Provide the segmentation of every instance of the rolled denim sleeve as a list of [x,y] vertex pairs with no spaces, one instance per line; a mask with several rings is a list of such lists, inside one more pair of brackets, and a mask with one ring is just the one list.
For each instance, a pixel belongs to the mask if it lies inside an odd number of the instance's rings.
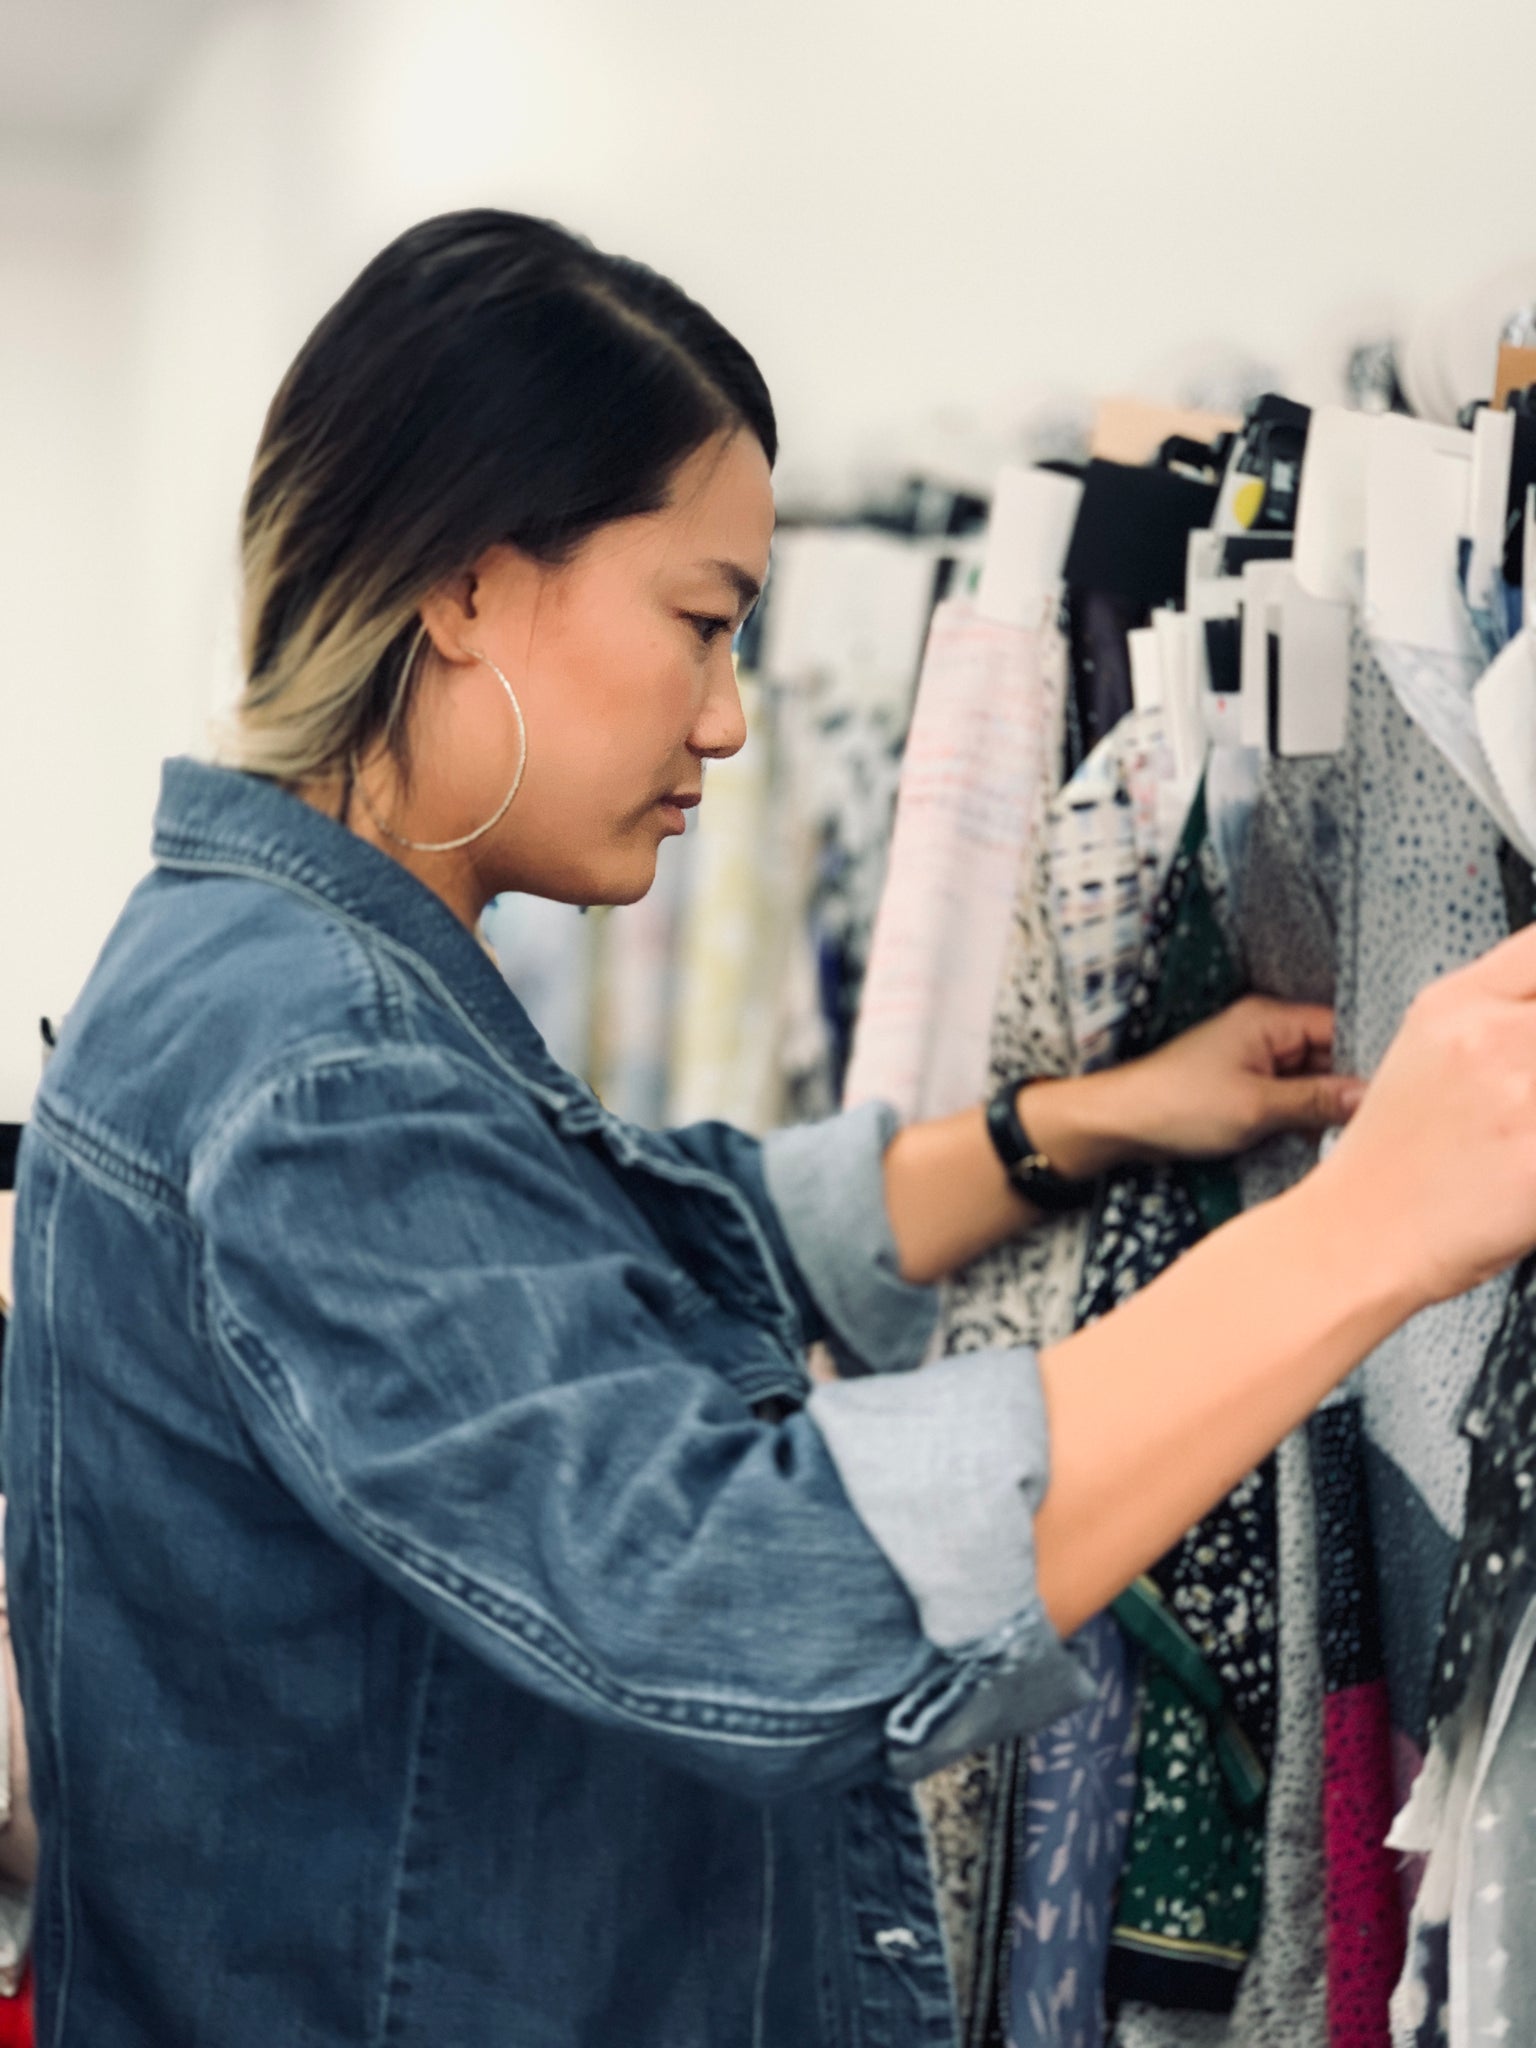
[[[497,1091],[460,1060],[422,1048],[381,1048],[273,1077],[220,1128],[191,1175],[206,1320],[222,1380],[264,1463],[328,1535],[510,1683],[662,1749],[671,1764],[763,1798],[894,1770],[906,1777],[1077,1704],[1034,1596],[1028,1545],[997,1489],[968,1499],[990,1470],[978,1438],[1024,1429],[1018,1469],[1044,1472],[1027,1403],[987,1414],[985,1364],[972,1395],[958,1369],[848,1383],[847,1394],[886,1388],[885,1403],[826,1400],[773,1421],[757,1413],[689,1336],[667,1268],[617,1247],[558,1141],[521,1097]],[[911,1459],[908,1517],[966,1530],[954,1569],[982,1562],[981,1519],[993,1504],[1004,1563],[967,1602],[901,1523],[896,1492],[872,1481],[870,1459]],[[953,1454],[917,1462],[914,1439],[958,1403]],[[960,1632],[988,1620],[1012,1574],[1010,1618],[974,1642]]]
[[880,1372],[915,1367],[924,1357],[937,1320],[938,1291],[903,1280],[885,1202],[882,1156],[899,1126],[895,1111],[882,1102],[868,1102],[827,1120],[772,1132],[762,1143],[765,1184],[806,1287],[825,1319],[829,1341],[843,1371]]
[[953,1713],[984,1742],[1011,1725],[1040,1725],[1084,1703],[1093,1688],[1042,1607],[1036,1586],[1034,1520],[1049,1478],[1048,1424],[1035,1356],[1025,1349],[994,1349],[937,1361],[912,1378],[845,1381],[817,1387],[808,1404],[855,1510],[912,1595],[925,1635],[953,1661],[947,1684],[937,1686],[921,1712],[910,1703],[891,1729],[893,1759],[902,1775],[919,1777],[976,1741],[957,1742]]

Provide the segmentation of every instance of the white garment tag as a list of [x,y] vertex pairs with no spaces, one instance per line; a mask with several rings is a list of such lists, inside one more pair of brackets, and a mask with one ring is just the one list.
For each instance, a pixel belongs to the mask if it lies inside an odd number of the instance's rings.
[[1142,712],[1161,709],[1165,702],[1159,634],[1151,626],[1130,631],[1127,636],[1133,703],[1135,710]]
[[1473,429],[1473,452],[1466,532],[1472,543],[1468,569],[1468,593],[1474,603],[1485,605],[1493,602],[1497,581],[1502,577],[1507,501],[1515,437],[1515,420],[1512,414],[1483,407],[1477,414]]
[[1173,749],[1177,782],[1181,787],[1197,780],[1203,768],[1207,745],[1202,703],[1203,691],[1197,657],[1199,624],[1187,615],[1164,609],[1153,613],[1153,627],[1157,634],[1169,739]]
[[1390,414],[1375,420],[1369,442],[1366,478],[1365,616],[1372,636],[1458,656],[1475,646],[1458,583],[1458,543],[1467,526],[1474,436],[1468,432]]
[[1502,823],[1524,858],[1536,865],[1536,634],[1528,630],[1516,634],[1476,684],[1473,697],[1478,734],[1505,807]]
[[1188,600],[1200,584],[1220,580],[1223,548],[1223,535],[1209,528],[1195,528],[1189,535],[1186,559],[1186,591]]
[[1293,580],[1292,564],[1282,561],[1261,561],[1245,565],[1243,572],[1241,661],[1242,671],[1240,738],[1243,746],[1269,748],[1269,636],[1281,632],[1280,597],[1285,586]]
[[1367,450],[1374,421],[1371,416],[1331,405],[1314,410],[1309,427],[1296,518],[1292,558],[1298,583],[1311,595],[1338,601],[1351,596],[1355,587],[1356,563],[1365,543],[1365,500]]
[[1352,608],[1347,602],[1316,598],[1303,590],[1292,574],[1280,591],[1281,631],[1280,684],[1277,741],[1281,756],[1316,755],[1338,752],[1344,746],[1347,716]]
[[1041,624],[1043,606],[1059,585],[1083,490],[1082,480],[1042,469],[1009,465],[1000,471],[995,485],[984,556],[973,602],[976,615],[996,623],[1032,627]]

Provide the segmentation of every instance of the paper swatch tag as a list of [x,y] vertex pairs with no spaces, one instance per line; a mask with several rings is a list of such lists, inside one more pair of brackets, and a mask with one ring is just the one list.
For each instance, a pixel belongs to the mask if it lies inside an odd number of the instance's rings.
[[1536,864],[1536,635],[1529,630],[1518,632],[1481,677],[1473,692],[1477,732],[1506,810],[1500,823],[1526,860]]
[[1510,413],[1484,408],[1477,413],[1473,429],[1473,456],[1466,529],[1472,545],[1467,574],[1468,593],[1473,602],[1485,606],[1494,602],[1494,587],[1504,568],[1508,495],[1515,440],[1515,417]]
[[981,572],[972,606],[978,616],[999,624],[1034,627],[1041,622],[1042,608],[1059,584],[1083,491],[1081,480],[1044,469],[1009,465],[1000,472],[995,487]]
[[1281,646],[1277,744],[1281,756],[1323,755],[1341,751],[1346,737],[1352,608],[1347,602],[1316,598],[1305,591],[1291,575],[1280,590]]
[[1365,544],[1365,503],[1367,452],[1375,418],[1339,407],[1322,407],[1312,414],[1298,502],[1294,546],[1295,573],[1303,590],[1317,597],[1342,600],[1355,594],[1358,558]]
[[1162,709],[1164,701],[1160,639],[1155,627],[1149,627],[1131,630],[1127,636],[1133,703],[1134,708],[1140,712]]
[[1203,713],[1202,668],[1199,646],[1199,622],[1187,615],[1163,609],[1153,613],[1153,626],[1158,638],[1166,729],[1175,760],[1175,779],[1181,784],[1194,783],[1203,768],[1208,744]]
[[1393,415],[1375,419],[1368,446],[1365,518],[1365,614],[1371,636],[1457,656],[1475,652],[1471,630],[1458,582],[1459,542],[1468,524],[1474,436],[1469,432]]

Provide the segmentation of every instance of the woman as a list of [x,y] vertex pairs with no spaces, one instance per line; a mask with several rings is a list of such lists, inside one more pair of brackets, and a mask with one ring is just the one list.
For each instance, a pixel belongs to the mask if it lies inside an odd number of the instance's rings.
[[[1499,1268],[1536,1237],[1536,938],[1516,940],[1425,996],[1330,1160],[1290,1195],[1222,1230],[1123,1310],[1044,1355],[982,1352],[921,1371],[936,1278],[1034,1220],[977,1110],[899,1133],[873,1108],[758,1144],[720,1125],[654,1136],[621,1125],[551,1060],[474,937],[483,906],[508,889],[586,904],[639,898],[715,759],[743,743],[730,642],[767,573],[774,415],[746,352],[669,283],[533,220],[479,211],[418,227],[374,261],[307,342],[268,416],[244,514],[246,684],[226,767],[168,764],[152,875],[131,898],[52,1061],[25,1147],[5,1440],[14,1611],[43,1840],[38,1926],[39,2039],[57,2048],[433,2043],[435,2048],[950,2042],[952,2007],[908,1782],[984,1742],[1049,1721],[1085,1695],[1066,1637],[1217,1499],[1403,1317]],[[1137,1067],[1021,1089],[1010,1104],[1053,1173],[1081,1180],[1132,1154],[1236,1151],[1270,1130],[1343,1121],[1361,1091],[1326,1072],[1327,1014],[1250,1002]],[[802,1353],[824,1336],[857,1375],[810,1389]]]

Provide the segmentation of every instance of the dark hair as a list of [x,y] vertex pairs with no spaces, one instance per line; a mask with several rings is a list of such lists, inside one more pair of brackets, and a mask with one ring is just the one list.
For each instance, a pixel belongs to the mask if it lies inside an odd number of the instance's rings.
[[244,506],[243,532],[245,686],[230,750],[237,765],[290,780],[339,769],[380,736],[397,738],[411,684],[418,606],[430,591],[500,541],[557,565],[601,525],[663,507],[677,466],[718,432],[748,428],[773,464],[778,439],[770,394],[752,357],[713,317],[672,283],[638,262],[602,253],[555,223],[482,208],[416,225],[374,259],[313,331],[282,383],[265,422]]

